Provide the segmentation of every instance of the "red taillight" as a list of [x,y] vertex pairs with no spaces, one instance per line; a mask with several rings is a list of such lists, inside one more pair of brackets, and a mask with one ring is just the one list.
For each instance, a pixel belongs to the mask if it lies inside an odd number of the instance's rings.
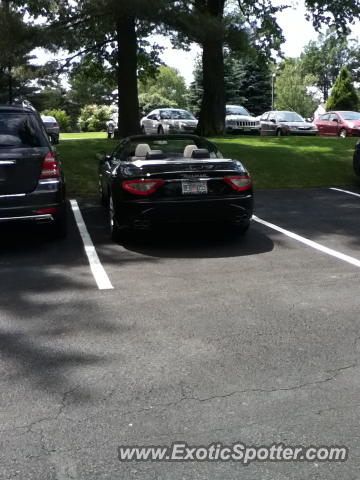
[[50,214],[55,213],[59,210],[56,208],[48,208],[44,209],[41,209],[36,211],[36,214]]
[[60,176],[60,172],[58,162],[53,153],[49,152],[44,158],[42,166],[40,175],[40,179],[50,179],[59,178]]
[[164,184],[164,181],[159,179],[155,180],[127,180],[122,182],[122,185],[125,190],[133,194],[144,196],[149,195],[155,192],[160,186]]
[[247,175],[243,175],[239,176],[228,176],[224,177],[224,181],[231,187],[235,190],[239,192],[244,191],[252,187],[252,183],[251,178]]

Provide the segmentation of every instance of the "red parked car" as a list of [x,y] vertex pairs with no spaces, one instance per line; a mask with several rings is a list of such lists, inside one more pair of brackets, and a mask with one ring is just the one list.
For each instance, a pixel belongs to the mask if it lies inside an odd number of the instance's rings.
[[318,135],[323,136],[338,136],[344,138],[348,136],[360,136],[360,113],[351,111],[331,111],[319,116],[313,123],[318,129]]

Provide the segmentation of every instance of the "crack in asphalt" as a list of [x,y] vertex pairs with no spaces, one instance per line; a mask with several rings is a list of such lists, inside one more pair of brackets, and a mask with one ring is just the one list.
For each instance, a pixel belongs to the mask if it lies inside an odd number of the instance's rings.
[[[253,388],[242,390],[237,390],[224,394],[219,394],[203,398],[195,396],[188,396],[184,395],[184,385],[180,386],[182,395],[180,399],[175,401],[164,403],[158,403],[140,409],[130,410],[120,413],[121,417],[134,414],[139,414],[151,411],[158,408],[167,408],[177,406],[184,402],[192,401],[202,403],[229,398],[237,395],[241,395],[251,393],[273,393],[300,390],[311,386],[324,384],[336,379],[342,373],[350,369],[359,367],[359,364],[355,363],[338,368],[326,371],[333,374],[323,379],[315,381],[302,383],[298,385],[278,388]],[[34,428],[46,422],[52,422],[57,420],[64,412],[67,406],[67,398],[73,393],[81,387],[77,386],[63,393],[58,411],[53,415],[44,417],[36,420],[28,424],[16,427],[0,430],[0,433],[25,429],[27,433],[38,433]],[[77,421],[84,422],[99,415],[99,412],[83,418]],[[103,399],[105,400],[113,395],[114,390],[111,390],[108,396]],[[119,410],[106,410],[110,413]],[[318,412],[327,411],[325,409]]]

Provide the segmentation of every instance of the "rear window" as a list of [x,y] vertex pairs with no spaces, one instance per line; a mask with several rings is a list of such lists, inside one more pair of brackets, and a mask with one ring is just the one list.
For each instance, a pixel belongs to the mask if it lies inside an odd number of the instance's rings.
[[47,140],[40,125],[35,116],[31,114],[4,112],[0,112],[0,148],[5,148],[9,147],[20,148],[43,147],[47,146],[48,144]]
[[54,117],[48,116],[43,116],[41,117],[43,122],[50,123],[56,123],[56,119]]

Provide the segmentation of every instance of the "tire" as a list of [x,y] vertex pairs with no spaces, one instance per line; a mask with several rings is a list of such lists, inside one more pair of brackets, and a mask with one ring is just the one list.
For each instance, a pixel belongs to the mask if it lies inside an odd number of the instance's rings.
[[354,154],[353,159],[353,167],[354,173],[358,176],[360,176],[360,149],[357,149]]
[[51,238],[56,239],[62,239],[66,237],[67,235],[67,216],[65,208],[64,211],[56,217],[52,224],[49,226]]
[[109,196],[108,192],[104,192],[102,181],[100,177],[99,176],[98,187],[100,199],[100,202],[102,206],[108,207],[109,205]]
[[123,240],[126,234],[126,232],[125,228],[121,228],[116,220],[115,221],[114,214],[114,210],[112,197],[113,196],[109,195],[109,205],[108,203],[109,211],[110,236],[111,238],[114,242],[119,243]]
[[250,220],[246,222],[240,224],[233,222],[230,223],[231,230],[235,233],[241,235],[245,235],[249,229],[251,224]]
[[158,129],[158,134],[160,135],[164,135],[165,131],[164,133],[164,128],[160,125]]
[[342,128],[339,132],[338,135],[341,138],[345,138],[347,137],[347,133],[345,129]]

